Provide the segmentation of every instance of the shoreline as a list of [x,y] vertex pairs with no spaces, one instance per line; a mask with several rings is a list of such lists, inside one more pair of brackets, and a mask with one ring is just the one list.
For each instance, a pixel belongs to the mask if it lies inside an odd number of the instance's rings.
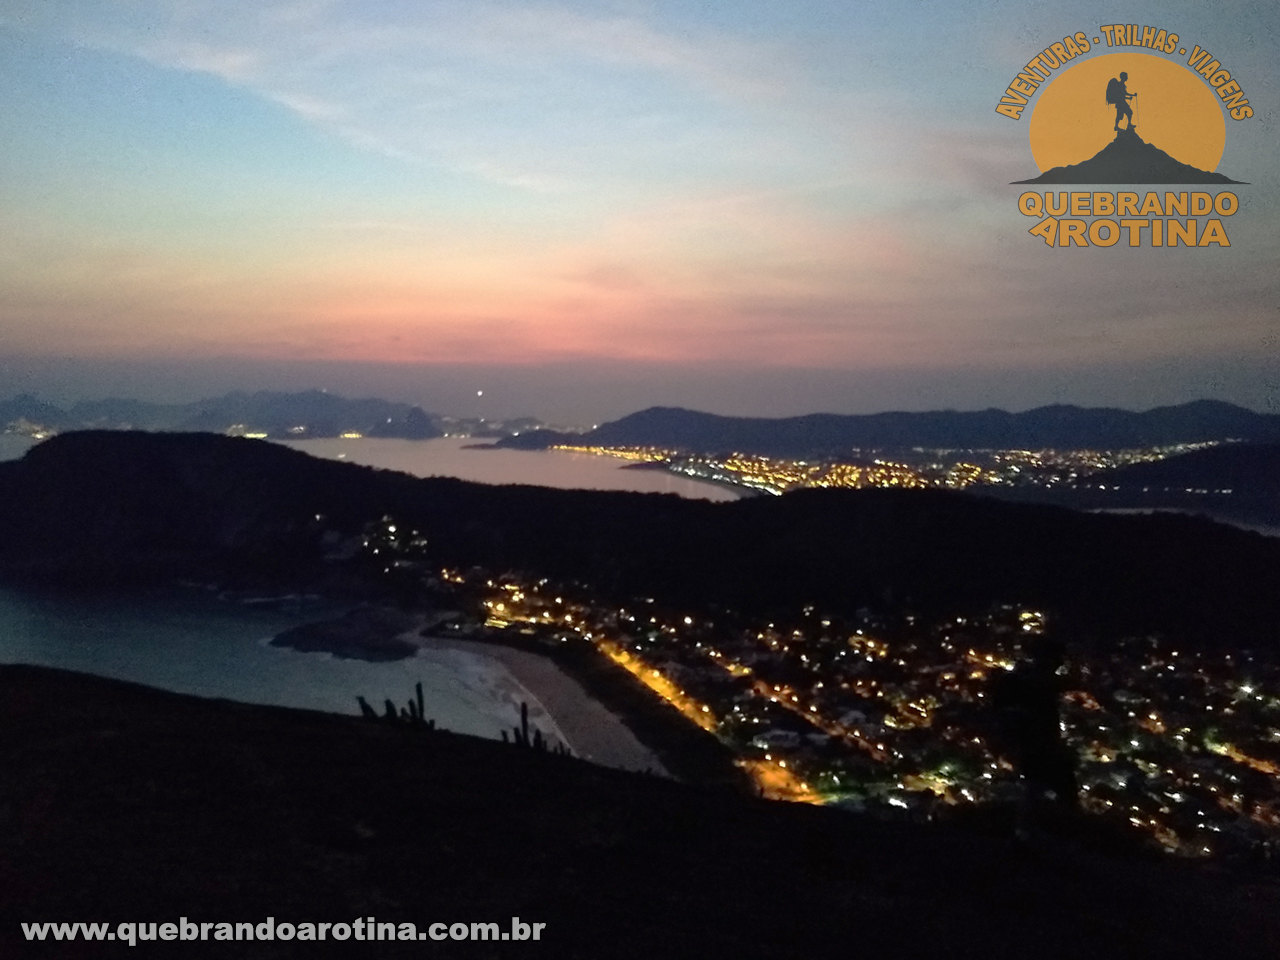
[[1150,515],[1160,513],[1167,513],[1204,518],[1223,525],[1273,538],[1280,537],[1280,525],[1262,522],[1251,522],[1245,519],[1237,519],[1225,515],[1204,510],[1198,510],[1188,507],[1140,506],[1136,507],[1102,507],[1089,509],[1085,512],[1100,514],[1127,515]]
[[[431,642],[467,644],[466,650],[500,659],[510,654],[513,662],[533,667],[536,677],[555,675],[570,683],[576,702],[593,704],[613,723],[657,760],[670,778],[689,785],[719,789],[755,796],[758,792],[751,777],[737,766],[733,753],[713,735],[690,723],[678,710],[663,701],[622,668],[605,658],[587,642],[549,643],[510,636],[497,636],[482,640],[435,639]],[[548,708],[558,722],[554,708]]]
[[642,744],[620,716],[606,707],[549,658],[538,653],[482,641],[423,635],[408,631],[397,638],[416,644],[421,650],[452,650],[494,661],[508,673],[547,714],[561,733],[575,756],[588,761],[617,769],[651,773],[675,779],[654,751]]
[[[297,626],[274,636],[268,645],[308,653],[326,653],[336,658],[370,662],[409,661],[436,653],[456,653],[480,662],[494,673],[488,696],[507,702],[518,712],[520,703],[527,701],[531,728],[539,728],[550,747],[561,742],[581,759],[617,769],[652,773],[675,779],[655,753],[638,740],[626,723],[544,654],[492,643],[432,634],[440,621],[439,615],[365,604],[334,617]],[[509,736],[518,720],[502,730]]]
[[335,657],[368,661],[405,660],[452,652],[479,659],[498,668],[499,683],[491,692],[518,710],[521,700],[528,700],[532,727],[543,717],[543,734],[563,741],[575,755],[594,763],[618,769],[651,773],[690,784],[728,788],[754,794],[750,779],[735,764],[733,755],[717,738],[698,727],[585,642],[547,643],[521,637],[490,634],[482,638],[445,636],[435,632],[442,621],[439,613],[409,612],[365,605],[335,618],[304,625],[273,638],[269,645],[310,652],[326,652]]

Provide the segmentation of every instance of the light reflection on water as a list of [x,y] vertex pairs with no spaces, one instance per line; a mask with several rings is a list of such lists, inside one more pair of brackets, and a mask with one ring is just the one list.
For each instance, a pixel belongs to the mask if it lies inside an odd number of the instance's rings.
[[491,441],[462,438],[440,438],[426,441],[374,438],[288,441],[286,445],[315,456],[403,472],[418,476],[448,476],[489,484],[528,484],[568,489],[624,490],[628,491],[677,494],[684,497],[724,501],[738,499],[738,493],[729,488],[657,470],[622,469],[628,462],[616,458],[551,450],[474,449],[475,445]]
[[[721,501],[736,500],[740,494],[731,488],[654,469],[622,469],[628,462],[620,459],[560,451],[532,451],[474,448],[491,441],[465,438],[441,438],[423,441],[379,438],[345,439],[333,438],[283,442],[285,445],[314,456],[404,472],[418,477],[447,476],[488,484],[528,484],[567,489],[620,490],[647,493],[672,493],[683,497]],[[0,434],[0,461],[18,459],[36,442],[21,435]]]

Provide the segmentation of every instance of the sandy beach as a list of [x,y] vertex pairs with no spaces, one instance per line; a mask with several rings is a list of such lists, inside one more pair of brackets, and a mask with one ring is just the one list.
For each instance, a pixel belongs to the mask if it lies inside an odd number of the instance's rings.
[[[447,729],[495,738],[506,731],[509,735],[519,718],[520,703],[527,703],[530,728],[539,730],[550,747],[563,742],[576,756],[608,767],[674,776],[654,751],[643,745],[627,725],[550,657],[500,644],[431,634],[440,617],[382,607],[363,605],[340,615],[293,628],[274,636],[269,645],[307,652],[322,652],[347,661],[401,662],[412,672],[414,663],[428,669],[422,680],[427,689],[428,715]],[[480,726],[466,721],[483,716]]]
[[548,659],[533,653],[495,644],[451,638],[418,636],[410,631],[400,636],[416,643],[425,651],[453,650],[494,661],[506,670],[548,713],[576,756],[602,765],[625,770],[650,771],[663,776],[671,776],[657,756],[640,742],[618,717],[603,706]]

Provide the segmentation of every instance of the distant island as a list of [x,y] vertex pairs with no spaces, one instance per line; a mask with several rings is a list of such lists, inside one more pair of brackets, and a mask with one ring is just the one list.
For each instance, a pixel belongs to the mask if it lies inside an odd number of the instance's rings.
[[[480,438],[465,449],[561,450],[619,458],[627,469],[659,471],[727,487],[745,496],[811,487],[932,487],[1084,509],[1156,509],[1189,511],[1260,529],[1280,529],[1280,511],[1273,446],[1280,442],[1280,417],[1217,401],[1199,401],[1144,411],[1053,405],[1016,413],[1001,410],[892,412],[864,415],[815,414],[783,418],[729,417],[678,408],[652,407],[582,432],[547,429],[532,417],[494,421],[453,419],[380,399],[350,400],[319,391],[237,394],[191,404],[171,406],[120,400],[82,402],[65,411],[26,396],[0,403],[0,422],[9,433],[37,440],[92,424],[98,429],[159,431],[192,428],[234,436],[288,441],[336,437],[430,440],[442,435]],[[1230,447],[1213,455],[1205,448]]]
[[418,645],[400,639],[400,635],[418,625],[421,618],[393,608],[363,606],[335,618],[299,625],[276,635],[270,645],[306,652],[327,652],[341,659],[353,659],[375,662],[399,660],[412,656],[418,650]]
[[421,407],[376,398],[348,399],[320,389],[293,393],[266,391],[251,393],[237,392],[184,404],[162,404],[129,399],[109,399],[78,402],[65,409],[24,394],[0,403],[0,430],[40,438],[71,430],[98,429],[167,431],[201,431],[276,440],[299,440],[339,437],[373,437],[421,440],[453,435],[495,438],[542,426],[533,418],[514,418],[503,421],[451,417],[425,411]]
[[199,431],[266,439],[293,440],[346,436],[431,439],[447,435],[475,437],[499,448],[538,450],[565,444],[605,447],[660,447],[690,453],[744,453],[788,457],[830,457],[858,450],[951,449],[1121,449],[1230,439],[1280,443],[1280,415],[1260,414],[1226,402],[1202,400],[1142,412],[1055,404],[1017,413],[992,408],[979,411],[900,411],[853,415],[819,413],[780,418],[726,416],[674,407],[653,406],[583,432],[549,428],[531,416],[492,420],[450,417],[402,403],[373,398],[349,399],[317,389],[296,393],[240,392],[185,404],[161,404],[125,399],[79,401],[66,410],[26,394],[0,401],[0,430],[41,439],[64,431],[83,430]]

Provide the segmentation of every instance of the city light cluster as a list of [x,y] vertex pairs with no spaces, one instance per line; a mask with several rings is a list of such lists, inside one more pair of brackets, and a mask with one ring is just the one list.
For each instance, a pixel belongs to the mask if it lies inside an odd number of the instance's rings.
[[[947,617],[863,609],[844,617],[808,606],[785,620],[760,621],[726,610],[672,609],[644,596],[621,605],[584,584],[434,567],[425,558],[426,537],[385,518],[365,532],[361,549],[391,577],[414,578],[445,594],[447,607],[462,611],[442,627],[459,635],[523,646],[583,644],[625,670],[689,721],[719,738],[764,796],[926,820],[990,806],[1012,810],[1027,796],[1028,784],[1002,714],[1001,691],[1039,661],[1040,652],[1055,645],[1051,619],[1038,609],[1009,603]],[[1178,649],[1155,637],[1135,637],[1116,643],[1079,638],[1059,652],[1049,707],[1058,719],[1054,737],[1073,766],[1077,807],[1144,833],[1152,843],[1181,856],[1280,854],[1280,659],[1268,653]]]
[[[1105,474],[1112,469],[1133,464],[1151,462],[1217,445],[1215,442],[1189,443],[1130,450],[960,450],[915,448],[890,455],[877,451],[851,450],[846,457],[801,460],[742,453],[724,455],[692,454],[669,448],[636,446],[558,445],[554,450],[617,458],[637,464],[653,464],[692,478],[775,495],[802,488],[927,488],[960,489],[982,486],[1095,487],[1106,491]],[[1232,491],[1185,490],[1188,494]]]

